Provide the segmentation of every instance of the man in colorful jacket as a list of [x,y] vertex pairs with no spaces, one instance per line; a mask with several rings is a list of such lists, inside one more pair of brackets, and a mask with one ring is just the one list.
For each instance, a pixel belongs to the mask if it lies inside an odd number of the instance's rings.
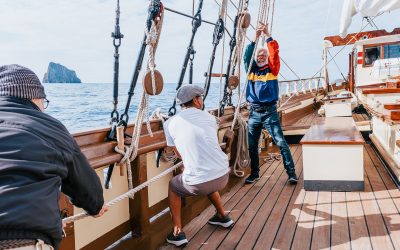
[[[255,39],[247,47],[244,56],[244,63],[246,71],[251,67],[248,77],[248,83],[246,91],[246,98],[250,105],[250,115],[248,123],[248,131],[249,153],[251,160],[251,175],[246,179],[245,183],[252,183],[260,179],[259,170],[258,143],[263,126],[274,140],[275,144],[279,146],[283,159],[283,163],[289,177],[289,183],[297,183],[297,178],[293,161],[288,144],[284,138],[277,110],[277,102],[279,98],[278,73],[280,68],[279,47],[278,43],[270,37],[268,30],[268,25],[261,25],[257,28]],[[264,48],[259,48],[256,54],[254,62],[250,62],[257,40],[263,32],[267,37],[266,42],[268,51]]]

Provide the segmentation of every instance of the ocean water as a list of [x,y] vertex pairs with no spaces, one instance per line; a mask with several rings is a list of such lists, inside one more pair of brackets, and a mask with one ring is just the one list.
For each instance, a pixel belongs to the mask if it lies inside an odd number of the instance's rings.
[[[50,101],[49,105],[45,112],[49,114],[62,122],[71,133],[99,128],[109,127],[110,115],[113,108],[112,102],[113,98],[113,83],[88,83],[76,84],[48,83],[44,85],[48,100]],[[151,112],[159,107],[163,113],[167,113],[169,108],[172,104],[176,93],[176,84],[164,84],[164,89],[160,95],[150,97],[150,106],[149,111]],[[220,84],[211,84],[208,96],[205,102],[206,108],[209,109],[218,107],[220,95]],[[121,115],[124,111],[128,96],[128,92],[130,85],[127,83],[119,83],[118,111]],[[133,122],[142,92],[142,88],[139,82],[136,87],[135,94],[131,102],[129,113],[129,122]],[[177,105],[177,111],[181,110]],[[204,84],[198,84],[200,87]]]
[[[43,84],[49,101],[49,105],[45,112],[61,121],[67,128],[72,133],[100,128],[104,128],[110,126],[110,114],[113,108],[112,102],[113,98],[113,83],[84,83],[80,84],[50,83]],[[176,84],[166,83],[162,92],[157,96],[151,96],[149,112],[153,112],[156,108],[160,108],[162,113],[167,113],[174,100],[176,92]],[[206,109],[218,108],[221,94],[220,83],[215,83],[210,86],[209,93],[205,102]],[[132,99],[128,114],[130,123],[134,122],[140,97],[143,90],[139,82],[136,87],[134,96]],[[130,85],[127,83],[119,83],[118,111],[120,115],[124,112],[128,96],[128,92]],[[235,106],[238,99],[238,94],[235,90],[232,100]],[[281,95],[286,93],[287,86],[283,84],[280,90]],[[294,92],[294,85],[290,85],[290,92]],[[299,83],[297,88],[301,90],[301,84]],[[180,110],[179,106],[176,106],[178,113]],[[196,84],[200,86],[205,86],[202,84]],[[313,88],[316,87],[314,82]]]

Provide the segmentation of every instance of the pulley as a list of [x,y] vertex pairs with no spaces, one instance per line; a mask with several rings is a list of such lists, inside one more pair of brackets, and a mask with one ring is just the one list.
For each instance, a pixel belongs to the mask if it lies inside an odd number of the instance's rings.
[[237,78],[239,77],[235,75],[231,75],[230,77],[229,75],[228,84],[228,88],[231,90],[233,90],[237,88],[240,82],[239,78]]
[[243,29],[247,29],[250,25],[251,21],[251,15],[246,11],[247,12],[242,12],[240,15],[241,19],[241,23],[240,24]]
[[163,88],[164,83],[163,78],[161,74],[158,70],[154,70],[154,79],[155,87],[154,85],[155,94],[153,90],[152,74],[151,70],[147,70],[147,71],[144,75],[143,80],[142,82],[144,91],[149,95],[156,95],[160,94]]

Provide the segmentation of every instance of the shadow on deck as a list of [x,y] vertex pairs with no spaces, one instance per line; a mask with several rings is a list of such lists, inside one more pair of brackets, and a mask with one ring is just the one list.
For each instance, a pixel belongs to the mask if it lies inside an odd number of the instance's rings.
[[[229,229],[218,228],[207,224],[207,220],[215,213],[213,206],[209,207],[183,228],[189,241],[185,249],[313,249],[400,249],[400,192],[392,181],[370,145],[364,145],[364,166],[365,188],[364,192],[312,192],[303,190],[302,167],[302,151],[300,145],[292,145],[291,150],[296,166],[296,171],[300,177],[300,182],[296,185],[287,184],[287,177],[281,161],[267,162],[261,167],[262,178],[253,185],[243,185],[244,180],[229,190],[223,197],[224,206],[235,223],[233,227]],[[159,249],[176,249],[172,246],[165,244]]]

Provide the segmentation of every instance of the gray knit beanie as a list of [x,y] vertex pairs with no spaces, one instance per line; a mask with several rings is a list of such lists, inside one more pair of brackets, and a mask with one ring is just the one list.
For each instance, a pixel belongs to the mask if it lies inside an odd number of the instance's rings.
[[46,97],[43,87],[35,73],[29,69],[22,66],[15,64],[0,66],[0,96],[11,96],[26,99],[40,99]]

